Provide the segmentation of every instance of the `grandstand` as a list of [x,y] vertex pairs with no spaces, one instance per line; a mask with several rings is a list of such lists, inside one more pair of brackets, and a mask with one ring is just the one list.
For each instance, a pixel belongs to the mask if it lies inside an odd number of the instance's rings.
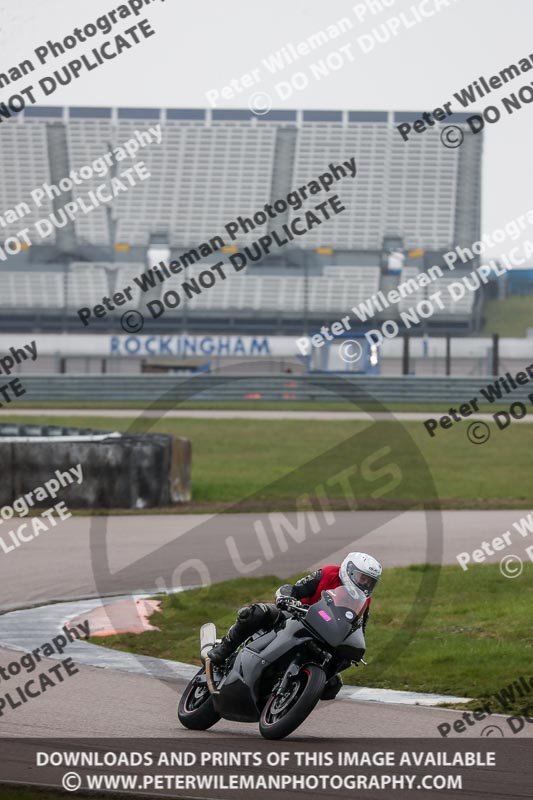
[[[467,137],[462,148],[451,150],[441,146],[439,125],[406,145],[394,126],[418,115],[396,112],[274,110],[258,117],[248,110],[231,110],[31,107],[1,127],[0,162],[3,175],[0,198],[4,211],[29,200],[31,191],[44,183],[57,183],[72,170],[91,164],[150,126],[161,125],[162,143],[146,146],[134,157],[116,163],[105,178],[93,177],[53,200],[45,199],[41,208],[2,228],[3,239],[109,182],[117,174],[143,159],[151,178],[55,231],[51,237],[0,263],[0,309],[10,310],[5,326],[22,329],[28,320],[44,329],[78,329],[77,308],[98,304],[102,298],[131,285],[133,299],[129,307],[143,309],[146,303],[181,284],[177,276],[144,296],[132,280],[151,265],[150,248],[156,244],[172,259],[224,232],[224,226],[239,215],[248,216],[326,171],[329,164],[355,158],[358,176],[341,180],[334,186],[347,210],[291,242],[290,246],[213,286],[153,323],[154,331],[181,324],[181,328],[215,333],[233,325],[241,331],[299,332],[303,326],[316,326],[342,314],[380,289],[386,290],[439,260],[442,253],[457,245],[468,245],[479,237],[482,136]],[[458,331],[468,332],[477,325],[476,300],[471,295],[437,313],[427,326],[439,330],[450,324]],[[402,272],[394,275],[386,270],[390,241],[399,242],[406,257]],[[241,249],[269,231],[269,225],[280,224],[279,218],[239,234],[231,245]],[[301,209],[288,208],[280,222],[290,222],[317,203],[311,196]],[[94,321],[98,329],[117,327],[116,315]],[[421,294],[404,300],[391,314],[425,297]],[[213,255],[190,269],[191,274],[214,263]],[[464,125],[465,114],[452,117],[453,124]]]
[[[50,180],[50,171],[46,124],[42,122],[26,122],[26,124],[8,124],[2,128],[0,140],[0,159],[2,178],[0,182],[0,214],[3,218],[6,210],[16,208],[19,203],[28,202],[34,188]],[[29,203],[29,213],[25,213],[23,219],[12,222],[4,222],[1,229],[2,240],[14,235],[23,228],[34,224],[38,219],[51,213],[53,204],[47,198],[40,209]]]
[[[376,293],[384,283],[379,267],[349,267],[325,266],[322,273],[305,276],[292,274],[262,274],[260,269],[244,275],[234,275],[186,301],[180,308],[167,311],[163,322],[152,321],[153,330],[159,332],[185,321],[189,330],[208,332],[223,330],[231,323],[243,332],[299,332],[304,318],[315,328],[329,320],[341,317]],[[168,291],[180,289],[180,280],[175,276],[144,295],[133,281],[146,267],[141,263],[117,267],[113,264],[76,262],[64,273],[51,271],[31,272],[0,271],[1,306],[10,312],[11,327],[18,327],[28,315],[36,315],[44,330],[53,329],[58,311],[63,308],[74,320],[76,310],[83,307],[92,307],[128,286],[132,289],[132,301],[127,308],[142,310],[147,315],[146,304],[154,299],[161,300]],[[459,281],[467,271],[456,270],[452,276],[445,276],[403,298],[399,303],[376,313],[373,322],[358,325],[360,331],[370,327],[377,321],[396,318],[436,292],[441,292],[444,308],[436,307],[427,329],[437,334],[452,330],[457,333],[469,331],[479,324],[480,310],[480,295],[469,292],[462,298],[454,302],[446,290],[446,284]],[[105,320],[92,320],[91,330],[114,329],[124,309],[120,309]],[[392,284],[388,281],[388,290],[420,273],[417,267],[406,267]],[[197,267],[190,270],[191,278],[198,271]],[[80,323],[66,326],[76,330]]]
[[[435,317],[444,318],[449,322],[451,318],[472,318],[476,304],[476,294],[467,291],[462,298],[453,301],[446,287],[453,283],[458,283],[467,271],[462,270],[444,276],[433,281],[431,288],[420,288],[416,291],[401,299],[399,306],[400,311],[406,311],[435,292],[441,292],[443,309],[437,306],[435,310]],[[416,267],[407,267],[402,270],[400,282],[404,282],[420,273]]]

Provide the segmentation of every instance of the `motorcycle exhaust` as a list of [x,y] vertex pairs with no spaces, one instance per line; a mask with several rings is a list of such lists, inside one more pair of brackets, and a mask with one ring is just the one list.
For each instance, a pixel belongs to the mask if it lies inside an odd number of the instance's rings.
[[213,677],[212,664],[207,654],[217,643],[216,627],[214,623],[207,623],[202,625],[200,631],[200,651],[201,659],[205,666],[207,683],[210,694],[218,694],[218,691],[214,683]]
[[212,668],[212,662],[208,656],[205,661],[205,665],[207,685],[209,690],[210,694],[215,695],[220,694],[214,682]]
[[205,663],[206,661],[207,652],[217,644],[217,633],[215,623],[207,623],[202,625],[200,631],[200,654],[202,662]]

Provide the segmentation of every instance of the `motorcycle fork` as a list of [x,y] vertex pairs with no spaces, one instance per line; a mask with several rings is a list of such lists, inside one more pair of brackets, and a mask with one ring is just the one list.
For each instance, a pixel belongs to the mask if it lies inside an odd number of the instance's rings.
[[274,693],[276,695],[280,695],[284,693],[287,689],[289,683],[292,678],[296,677],[299,673],[302,665],[298,662],[292,662],[284,674],[276,689]]
[[[290,679],[296,677],[304,664],[313,659],[306,659],[304,660],[298,660],[291,663],[283,676],[277,688],[275,689],[274,694],[282,694],[287,689]],[[316,654],[320,657],[311,663],[316,663],[327,673],[327,667],[332,658],[331,654],[318,650]]]

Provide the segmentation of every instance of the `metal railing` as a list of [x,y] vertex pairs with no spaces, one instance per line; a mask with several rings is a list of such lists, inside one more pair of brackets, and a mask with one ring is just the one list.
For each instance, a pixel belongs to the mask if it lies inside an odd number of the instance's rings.
[[[96,403],[101,402],[125,403],[134,401],[149,404],[159,401],[178,404],[187,401],[249,401],[252,410],[255,401],[304,401],[368,403],[373,400],[384,403],[455,403],[467,402],[476,396],[481,403],[480,389],[495,379],[488,377],[386,376],[288,375],[244,375],[200,374],[192,376],[166,375],[24,375],[23,381],[26,391],[24,402]],[[507,396],[503,391],[502,402],[525,401],[533,390],[533,383],[516,389]],[[16,415],[17,405],[5,406]]]

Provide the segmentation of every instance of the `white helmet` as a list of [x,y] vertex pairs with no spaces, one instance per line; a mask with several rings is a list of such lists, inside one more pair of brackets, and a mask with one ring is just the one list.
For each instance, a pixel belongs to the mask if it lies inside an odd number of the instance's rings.
[[343,559],[339,572],[339,577],[346,589],[353,595],[355,586],[359,589],[367,596],[371,595],[382,573],[382,567],[380,563],[370,555],[360,552],[351,552]]

